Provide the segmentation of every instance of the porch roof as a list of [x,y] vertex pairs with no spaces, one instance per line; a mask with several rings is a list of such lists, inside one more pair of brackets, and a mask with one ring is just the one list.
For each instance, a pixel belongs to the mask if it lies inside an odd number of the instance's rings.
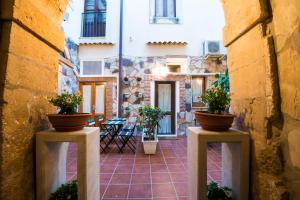
[[146,43],[149,45],[182,45],[184,46],[188,44],[186,41],[150,41]]

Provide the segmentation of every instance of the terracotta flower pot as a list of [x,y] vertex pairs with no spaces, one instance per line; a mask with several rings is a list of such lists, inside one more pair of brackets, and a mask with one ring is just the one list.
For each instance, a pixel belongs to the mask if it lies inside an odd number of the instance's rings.
[[211,131],[227,131],[232,125],[235,115],[229,114],[212,114],[207,112],[201,111],[196,111],[195,114],[195,116],[197,120],[203,129]]
[[75,131],[83,129],[83,127],[87,125],[88,118],[92,116],[91,115],[90,113],[79,113],[75,114],[68,115],[64,114],[49,114],[47,115],[50,122],[55,129],[57,131],[62,132],[66,132]]

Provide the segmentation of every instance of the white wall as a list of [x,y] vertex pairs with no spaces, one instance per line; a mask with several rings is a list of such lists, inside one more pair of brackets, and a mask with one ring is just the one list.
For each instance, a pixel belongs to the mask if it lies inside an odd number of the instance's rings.
[[[124,49],[123,51],[125,56],[154,56],[179,55],[200,56],[202,52],[202,42],[205,40],[222,40],[222,29],[224,25],[224,19],[222,6],[220,0],[178,0],[180,24],[154,24],[150,23],[150,0],[124,0]],[[107,0],[107,30],[105,38],[81,38],[78,40],[79,35],[77,27],[81,28],[81,20],[77,20],[83,11],[83,6],[84,0],[73,0],[75,5],[74,12],[71,17],[65,32],[70,33],[73,29],[75,33],[69,35],[73,35],[75,41],[83,42],[88,41],[101,41],[112,42],[116,45],[113,47],[98,46],[96,51],[95,46],[83,46],[79,48],[79,54],[81,58],[90,57],[112,57],[118,55],[119,27],[119,6],[120,0]],[[166,41],[188,41],[188,45],[181,47],[167,46],[169,47],[157,46],[149,46],[145,43],[149,41]],[[73,20],[72,16],[77,16]]]

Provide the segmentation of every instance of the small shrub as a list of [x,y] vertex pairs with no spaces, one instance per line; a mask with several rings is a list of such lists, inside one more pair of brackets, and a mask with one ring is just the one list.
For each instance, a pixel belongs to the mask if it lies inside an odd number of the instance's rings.
[[50,97],[48,101],[59,109],[59,114],[73,114],[77,113],[77,109],[78,105],[82,102],[83,98],[81,94],[79,92],[75,94],[72,94],[65,92],[60,95],[58,95],[55,97]]
[[221,187],[215,182],[210,182],[207,187],[207,196],[208,200],[232,200],[232,190],[230,188],[226,187]]
[[159,108],[156,108],[149,105],[145,105],[147,106],[141,107],[139,109],[139,117],[138,121],[139,121],[141,126],[144,128],[145,132],[145,139],[151,140],[155,140],[156,136],[156,132],[155,130],[159,125],[159,121],[165,117],[167,113],[163,111]]
[[230,104],[230,98],[229,93],[224,91],[221,87],[216,87],[212,86],[207,90],[205,92],[201,97],[202,101],[208,105],[208,110],[210,113],[219,114],[220,114],[228,110],[228,108]]
[[65,184],[62,184],[55,192],[51,194],[49,200],[76,200],[78,199],[77,192],[78,185],[76,180],[73,181],[69,182]]

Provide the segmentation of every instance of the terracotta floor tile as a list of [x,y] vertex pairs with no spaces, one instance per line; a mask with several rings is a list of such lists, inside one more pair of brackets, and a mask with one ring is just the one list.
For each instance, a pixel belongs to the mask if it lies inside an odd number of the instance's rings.
[[129,194],[129,198],[152,198],[152,195],[151,184],[134,184],[130,186]]
[[183,173],[182,172],[178,173],[170,173],[170,176],[172,180],[172,182],[186,182],[188,181],[188,177],[187,173]]
[[100,175],[100,184],[108,184],[112,176],[112,174],[107,174],[103,173],[101,174]]
[[167,165],[168,167],[169,172],[172,172],[170,173],[175,172],[185,172],[185,169],[183,165],[179,164],[169,164]]
[[162,184],[152,184],[153,193],[153,197],[176,197],[176,195],[173,185],[170,183],[166,183]]
[[138,158],[135,160],[135,164],[150,164],[150,162],[149,158]]
[[116,164],[121,160],[118,158],[112,158],[110,159],[106,159],[104,164],[111,165]]
[[117,198],[126,199],[127,197],[129,186],[130,185],[109,185],[105,193],[104,194],[103,198]]
[[138,164],[134,165],[133,173],[150,173],[150,165],[148,164]]
[[184,183],[173,183],[175,187],[176,192],[178,196],[188,196],[188,183],[186,182]]
[[129,164],[133,165],[134,163],[134,158],[122,158],[119,163],[120,165],[123,164],[128,164],[129,166]]
[[100,173],[113,173],[115,171],[116,165],[108,165],[105,164],[101,165],[100,169]]
[[114,174],[112,177],[110,184],[111,185],[127,184],[130,184],[131,174]]
[[142,174],[132,174],[131,184],[149,184],[151,183],[150,174],[148,173],[144,173]]
[[104,184],[100,184],[100,197],[102,198],[107,187],[108,186]]
[[155,164],[151,165],[151,173],[158,173],[161,172],[159,173],[166,172],[167,172],[167,168],[165,164]]
[[180,164],[181,162],[181,160],[175,157],[169,157],[165,158],[166,165],[167,164]]
[[170,183],[171,181],[171,179],[169,173],[153,173],[151,174],[152,182],[153,183]]
[[153,164],[165,164],[165,159],[164,161],[163,157],[151,157],[150,159],[150,163]]
[[[105,153],[101,153],[100,160],[100,194],[104,195],[100,200],[126,200],[130,199],[135,200],[171,200],[175,199],[180,200],[187,200],[187,185],[188,181],[187,172],[187,141],[186,137],[179,137],[178,140],[161,140],[158,144],[156,155],[145,155],[142,144],[138,142],[135,154],[127,149],[123,153],[119,153],[116,145],[111,145],[110,149]],[[208,181],[221,181],[221,144],[211,143],[208,147],[208,173],[207,177]],[[72,180],[77,179],[76,172],[77,152],[77,146],[72,143],[69,146],[67,161],[67,179]]]
[[121,164],[117,166],[115,172],[116,173],[132,173],[133,165],[134,164],[128,164],[130,165],[126,164]]

